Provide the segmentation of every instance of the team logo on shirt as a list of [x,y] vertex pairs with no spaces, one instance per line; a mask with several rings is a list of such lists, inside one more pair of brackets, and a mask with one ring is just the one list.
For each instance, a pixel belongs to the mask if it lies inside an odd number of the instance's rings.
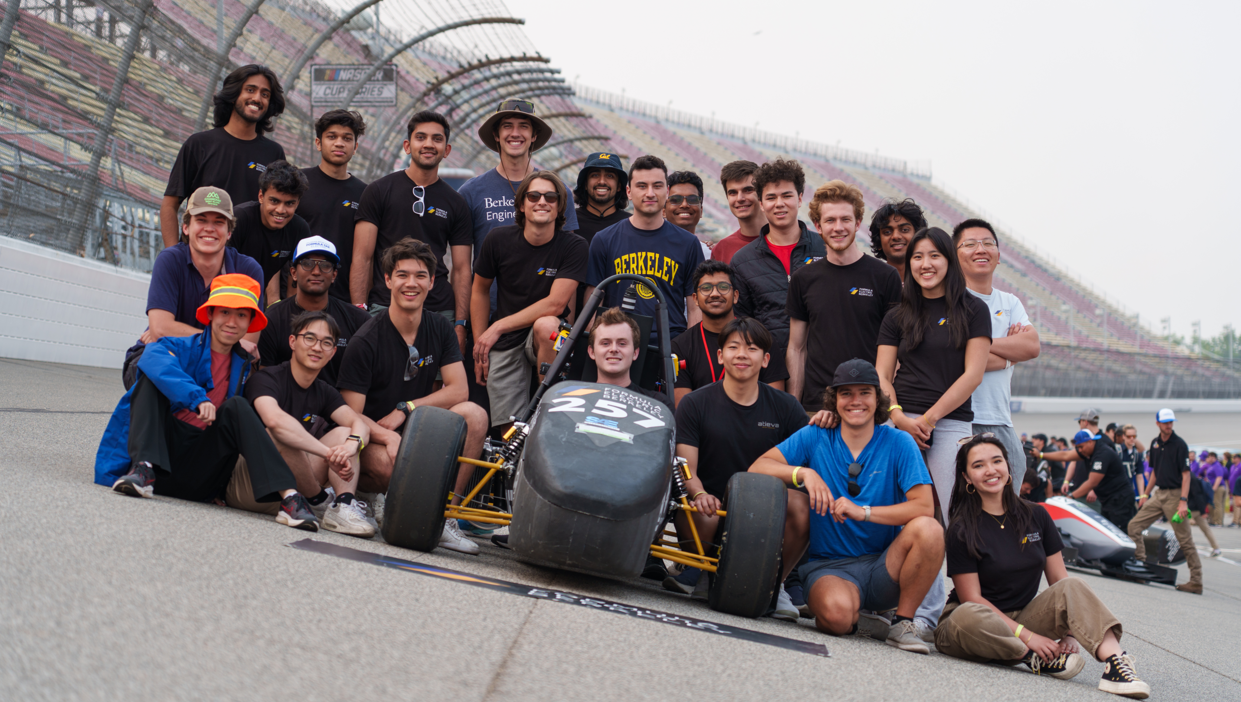
[[557,268],[539,268],[536,274],[540,276],[555,277],[558,270]]
[[994,313],[996,317],[1002,317],[1004,313],[1004,311],[1002,310],[998,310]]
[[868,297],[873,297],[873,290],[868,288],[852,287],[849,292],[850,295],[854,295]]
[[348,340],[347,338],[339,338],[336,344],[338,348],[343,348],[347,346]]
[[289,251],[273,250],[270,255],[270,257],[275,258],[280,258],[287,257],[292,253]]
[[1098,472],[1102,471],[1103,466],[1101,461],[1096,461],[1093,465],[1092,470]]
[[[641,298],[649,300],[654,298],[654,292],[645,285],[639,284],[636,287],[638,294]],[[652,285],[654,285],[654,281],[652,279]]]
[[1033,532],[1026,535],[1021,543],[1032,543],[1041,541],[1041,532]]
[[822,259],[824,257],[808,257],[803,261],[803,265],[807,265],[811,263]]
[[946,317],[940,319],[937,323],[937,325],[942,326],[946,323],[947,319],[946,320]]
[[434,359],[433,355],[427,355],[419,359],[414,365],[421,368],[434,364]]
[[248,169],[255,170],[261,173],[265,172],[268,168],[264,165],[256,162],[250,162],[247,167]]
[[775,422],[760,421],[756,424],[758,428],[773,429],[779,429],[780,427],[779,423]]
[[359,209],[360,203],[357,201],[347,200],[342,201],[342,206],[354,209]]
[[428,206],[427,213],[445,219],[449,216],[447,211],[441,208],[429,207]]

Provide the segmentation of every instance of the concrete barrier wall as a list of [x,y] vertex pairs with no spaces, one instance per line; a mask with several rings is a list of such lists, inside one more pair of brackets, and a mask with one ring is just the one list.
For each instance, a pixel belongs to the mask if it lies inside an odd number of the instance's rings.
[[132,345],[147,326],[145,306],[150,276],[84,259],[12,238],[0,236],[0,357],[4,357],[120,369],[126,349]]
[[1076,398],[1054,397],[1015,397],[1010,398],[1012,413],[1037,414],[1054,414],[1077,413],[1086,408],[1099,409],[1105,416],[1116,413],[1149,413],[1152,417],[1159,409],[1170,408],[1176,413],[1214,414],[1225,413],[1241,413],[1241,400],[1191,399],[1166,398],[1160,399]]

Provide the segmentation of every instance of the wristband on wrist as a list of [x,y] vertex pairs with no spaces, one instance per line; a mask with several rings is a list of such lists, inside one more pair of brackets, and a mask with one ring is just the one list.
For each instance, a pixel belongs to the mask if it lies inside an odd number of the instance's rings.
[[351,435],[347,437],[346,441],[352,440],[356,440],[359,445],[358,450],[360,451],[366,447],[364,443],[359,435]]
[[705,491],[699,491],[690,497],[691,501],[695,499],[696,499],[696,497],[700,495],[707,494]]
[[1179,498],[1180,501],[1187,502],[1187,497],[1182,496],[1182,497]]
[[893,404],[888,409],[889,413],[890,413],[895,410],[903,410],[902,406],[898,404]]
[[454,327],[463,327],[467,326],[468,320],[462,319],[458,319],[454,321]]
[[1019,624],[1014,632],[1014,636],[1020,640],[1020,635],[1024,629],[1024,625]]
[[792,483],[795,488],[800,488],[804,485],[797,482],[797,475],[801,467],[795,467],[792,473]]

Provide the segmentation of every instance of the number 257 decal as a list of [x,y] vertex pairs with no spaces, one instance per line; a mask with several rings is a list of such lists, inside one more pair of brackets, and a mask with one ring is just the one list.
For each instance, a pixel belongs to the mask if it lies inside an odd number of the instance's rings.
[[[621,403],[600,399],[595,404],[589,411],[593,414],[604,417],[617,418],[626,418],[629,411],[646,418],[635,421],[636,425],[645,428],[653,428],[666,426],[665,422],[661,419],[640,409],[628,407]],[[586,412],[584,399],[579,397],[562,397],[551,400],[556,405],[547,412]]]

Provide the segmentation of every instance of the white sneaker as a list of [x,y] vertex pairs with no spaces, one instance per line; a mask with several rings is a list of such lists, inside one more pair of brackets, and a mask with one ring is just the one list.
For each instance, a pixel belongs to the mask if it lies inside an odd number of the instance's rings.
[[324,501],[317,505],[311,505],[311,510],[322,524],[328,510],[335,501],[336,495],[333,487],[329,486],[325,488],[328,496]]
[[375,527],[376,531],[380,529],[382,522],[383,503],[384,493],[367,493],[359,491],[355,493],[355,497],[359,503],[359,507],[363,512],[367,520]]
[[792,602],[783,585],[780,588],[775,609],[769,617],[786,621],[797,622],[800,616],[799,612]]
[[1214,548],[1210,553],[1210,557],[1214,558],[1222,555],[1222,549],[1218,548]]
[[455,519],[447,519],[439,541],[438,546],[462,553],[473,555],[480,553],[480,546],[463,535]]
[[933,645],[935,640],[935,627],[931,625],[925,620],[916,617],[914,621],[917,636],[923,641],[929,645]]
[[353,500],[349,503],[336,503],[326,511],[321,521],[326,530],[367,539],[372,538],[376,532],[376,528],[366,518],[357,500]]

